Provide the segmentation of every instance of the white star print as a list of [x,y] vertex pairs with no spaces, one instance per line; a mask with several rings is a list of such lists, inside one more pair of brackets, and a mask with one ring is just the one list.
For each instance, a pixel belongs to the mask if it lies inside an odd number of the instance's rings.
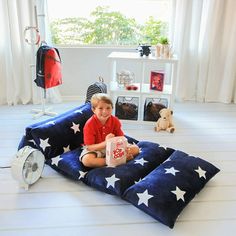
[[107,182],[107,188],[109,188],[109,186],[113,187],[114,188],[116,180],[117,181],[121,179],[115,177],[115,174],[114,174],[110,177],[105,178]]
[[201,166],[198,166],[198,169],[193,170],[195,171],[199,174],[199,178],[201,178],[202,177],[206,179],[206,175],[205,177],[206,171],[204,171],[204,170],[199,167]]
[[73,122],[72,121],[73,126],[72,124],[71,129],[75,130],[74,131],[74,135],[76,132],[80,132],[79,125],[80,127],[80,124],[76,124]]
[[166,171],[165,174],[171,174],[175,176],[176,173],[180,171],[178,170],[177,170],[173,167],[169,168],[165,168]]
[[74,113],[79,113],[83,114],[82,110],[78,109],[80,110],[75,110]]
[[185,201],[184,198],[184,196],[186,192],[184,191],[183,191],[176,186],[176,190],[172,191],[170,191],[176,195],[176,197],[177,201],[181,199],[181,200]]
[[34,143],[32,144],[36,145],[35,141],[32,139],[31,139],[27,141]]
[[139,199],[138,204],[139,205],[143,204],[142,203],[148,207],[148,200],[154,196],[152,195],[150,195],[148,194],[148,190],[147,189],[142,193],[137,193]]
[[171,158],[170,157],[163,162],[164,163],[172,160],[171,159]]
[[79,171],[79,173],[80,175],[78,179],[84,178],[84,177],[87,173],[88,172]]
[[141,181],[142,180],[141,177],[138,181],[134,181],[135,184]]
[[147,161],[142,158],[138,160],[135,160],[135,164],[139,164],[143,166],[146,162],[149,162]]
[[55,125],[55,121],[48,121],[50,122],[45,123],[49,125],[50,124]]
[[40,139],[40,143],[39,144],[40,146],[43,150],[44,152],[46,148],[52,146],[48,143],[49,139],[48,137],[47,139],[43,140],[44,139]]
[[67,147],[63,147],[64,151],[64,153],[69,152],[70,151],[69,144]]
[[58,162],[62,159],[60,156],[61,155],[57,156],[51,159],[52,160],[51,164],[54,165],[58,166]]
[[164,148],[166,150],[167,147],[162,145],[159,145],[159,148]]

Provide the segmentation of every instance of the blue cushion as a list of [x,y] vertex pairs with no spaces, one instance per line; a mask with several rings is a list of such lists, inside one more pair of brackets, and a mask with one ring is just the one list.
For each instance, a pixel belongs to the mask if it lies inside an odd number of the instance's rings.
[[63,154],[51,159],[46,160],[46,164],[50,165],[53,169],[66,176],[72,179],[77,180],[84,180],[85,175],[91,168],[86,167],[79,161],[79,157],[81,153],[82,149],[82,147],[79,147],[71,151],[64,153]]
[[91,107],[90,103],[87,103],[73,110],[73,112],[67,113],[65,115],[57,117],[32,128],[30,132],[37,146],[44,154],[46,159],[52,158],[74,149],[80,146],[83,142],[83,128],[85,123],[92,114]]
[[210,163],[200,158],[194,157],[180,151],[175,151],[167,160],[149,174],[141,181],[127,189],[123,196],[123,198],[164,224],[173,229],[176,220],[178,216],[184,208],[215,174],[219,172],[220,170]]
[[[93,169],[91,168],[85,167],[81,161],[80,162],[79,157],[82,151],[82,146],[79,147],[71,151],[69,151],[57,156],[46,160],[46,164],[50,165],[53,169],[70,178],[76,180],[80,180],[86,183],[85,178],[85,177],[88,172],[89,171]],[[138,141],[132,138],[133,137],[126,136],[127,139],[129,143],[137,143]]]
[[29,135],[23,135],[23,137],[21,139],[19,144],[18,145],[18,150],[26,146],[29,146],[33,148],[38,149],[38,148],[35,142],[32,138],[33,137],[29,137]]
[[54,122],[55,120],[59,120],[60,118],[68,116],[68,115],[78,111],[86,107],[91,105],[87,104],[84,105],[84,104],[77,107],[63,113],[58,115],[55,117],[50,118],[46,120],[35,123],[30,125],[25,128],[25,133],[20,142],[18,146],[18,150],[22,148],[27,145],[31,146],[35,148],[37,147],[34,142],[33,137],[31,133],[32,130],[37,127],[43,125],[47,123]]
[[37,149],[38,147],[38,145],[36,144],[31,132],[33,132],[31,131],[37,127],[43,126],[42,127],[46,124],[54,123],[59,121],[62,117],[66,117],[70,114],[71,114],[75,113],[84,108],[88,108],[86,107],[90,105],[88,103],[85,107],[85,105],[81,105],[78,107],[72,109],[56,116],[57,117],[50,118],[46,120],[35,123],[30,125],[25,128],[25,133],[22,138],[18,146],[18,150],[24,147],[25,146],[30,146]]
[[134,159],[125,164],[115,167],[105,167],[93,169],[87,173],[84,182],[87,184],[104,192],[115,195],[119,195],[121,196],[126,189],[137,182],[144,177],[156,167],[169,157],[174,150],[172,149],[166,149],[159,146],[159,144],[146,141],[142,141],[137,143],[141,151],[139,155]]

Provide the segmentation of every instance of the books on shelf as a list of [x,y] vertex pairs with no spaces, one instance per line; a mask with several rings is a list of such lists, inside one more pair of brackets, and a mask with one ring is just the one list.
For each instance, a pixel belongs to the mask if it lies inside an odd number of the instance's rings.
[[164,79],[165,75],[164,71],[151,71],[150,78],[150,89],[153,90],[159,91],[163,91],[164,85]]

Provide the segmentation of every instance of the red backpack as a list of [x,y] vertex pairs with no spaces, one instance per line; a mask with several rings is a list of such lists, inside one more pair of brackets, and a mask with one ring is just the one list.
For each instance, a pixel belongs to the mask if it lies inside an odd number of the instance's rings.
[[45,89],[57,86],[61,84],[62,84],[61,62],[61,60],[60,55],[58,49],[47,45],[43,45],[41,46],[40,46],[37,52],[36,59],[36,79],[34,80],[37,85],[37,86],[41,87]]

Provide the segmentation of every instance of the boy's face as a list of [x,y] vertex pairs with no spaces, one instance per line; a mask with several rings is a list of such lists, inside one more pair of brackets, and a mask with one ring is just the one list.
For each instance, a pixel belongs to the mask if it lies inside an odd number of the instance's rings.
[[105,103],[104,101],[99,101],[97,105],[93,110],[94,113],[100,121],[100,122],[105,123],[110,116],[111,116],[112,112],[112,105],[110,104]]

